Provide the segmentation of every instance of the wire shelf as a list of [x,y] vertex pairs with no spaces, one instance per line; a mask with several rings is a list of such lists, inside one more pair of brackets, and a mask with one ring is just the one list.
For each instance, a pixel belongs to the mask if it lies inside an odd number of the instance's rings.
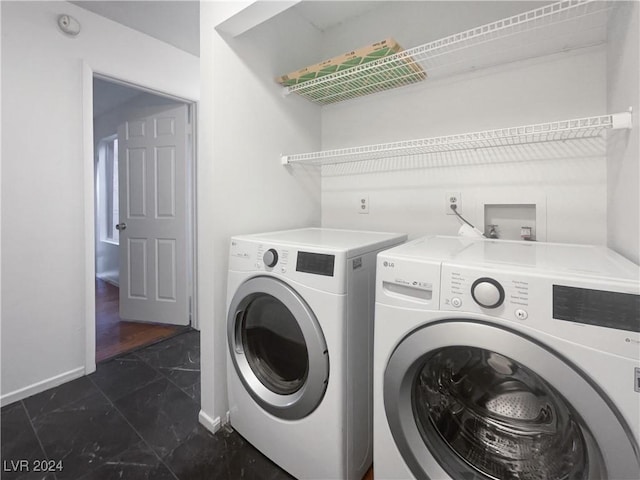
[[484,131],[387,143],[282,156],[281,160],[283,164],[333,164],[371,160],[402,156],[409,156],[452,151],[514,146],[535,143],[564,141],[598,137],[606,130],[631,128],[632,124],[631,112],[620,113],[573,119],[537,124],[504,128]]
[[471,70],[603,43],[606,39],[607,10],[612,6],[608,2],[600,0],[565,0],[459,33],[397,53],[381,59],[285,88],[285,94],[296,93],[317,104],[324,105],[411,84],[424,79],[426,74],[431,79],[449,76]]

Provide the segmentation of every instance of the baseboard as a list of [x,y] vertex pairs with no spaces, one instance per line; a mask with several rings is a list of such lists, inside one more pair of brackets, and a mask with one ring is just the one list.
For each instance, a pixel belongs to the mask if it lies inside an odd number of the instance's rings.
[[105,272],[98,274],[96,274],[96,277],[114,286],[119,288],[119,272],[115,272],[109,271],[111,272]]
[[0,404],[2,407],[52,388],[67,382],[81,377],[85,375],[85,367],[80,367],[69,371],[33,384],[28,386],[0,396]]
[[199,415],[199,422],[208,430],[213,433],[216,433],[221,427],[221,421],[219,416],[214,419],[207,414],[202,410],[200,410]]

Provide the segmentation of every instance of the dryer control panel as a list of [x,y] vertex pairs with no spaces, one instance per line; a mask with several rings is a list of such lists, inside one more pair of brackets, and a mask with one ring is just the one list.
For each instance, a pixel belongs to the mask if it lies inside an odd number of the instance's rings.
[[282,273],[286,273],[288,268],[289,258],[290,254],[289,249],[279,248],[274,248],[270,246],[262,244],[257,244],[255,267],[258,269],[264,269],[268,270],[273,269],[279,270]]
[[257,275],[261,274],[278,276],[288,280],[296,281],[320,290],[335,293],[342,294],[346,292],[346,272],[347,264],[346,253],[310,248],[298,248],[291,246],[259,241],[252,241],[232,239],[230,244],[229,267],[230,271],[247,272],[253,272]]

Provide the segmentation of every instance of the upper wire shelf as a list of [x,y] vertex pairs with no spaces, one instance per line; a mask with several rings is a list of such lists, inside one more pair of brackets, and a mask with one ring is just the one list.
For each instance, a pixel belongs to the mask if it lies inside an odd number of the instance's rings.
[[430,154],[450,151],[513,146],[536,143],[575,140],[598,137],[606,130],[621,129],[628,129],[632,127],[632,115],[630,111],[616,114],[612,114],[521,126],[444,136],[400,141],[395,142],[290,155],[281,156],[282,164],[334,164],[394,157]]
[[440,78],[476,69],[598,44],[606,41],[607,10],[611,7],[608,1],[596,0],[564,0],[468,30],[397,53],[381,59],[285,88],[285,94],[296,93],[317,104],[324,105],[414,83],[417,79],[414,69],[398,69],[399,64],[419,64],[430,79]]

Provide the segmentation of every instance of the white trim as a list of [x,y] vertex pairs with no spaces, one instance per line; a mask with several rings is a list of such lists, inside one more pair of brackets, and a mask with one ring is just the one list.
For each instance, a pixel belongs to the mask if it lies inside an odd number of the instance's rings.
[[0,403],[3,408],[4,406],[31,396],[60,385],[67,382],[81,377],[85,375],[85,367],[79,367],[72,370],[38,382],[33,384],[3,395],[0,398]]
[[83,70],[82,75],[83,87],[83,154],[84,158],[83,167],[84,194],[85,248],[84,256],[85,266],[85,365],[84,370],[87,375],[96,370],[95,354],[96,346],[95,289],[95,179],[93,124],[93,71],[87,62],[83,60]]
[[197,191],[197,167],[198,137],[197,132],[198,106],[197,102],[193,102],[188,105],[188,120],[189,124],[188,137],[189,153],[187,161],[188,179],[187,203],[188,231],[191,232],[191,240],[187,245],[188,259],[191,259],[190,270],[190,275],[187,294],[190,299],[190,320],[191,327],[199,331],[200,330],[197,312],[197,290],[196,286],[197,280],[197,199],[196,195]]
[[205,410],[200,410],[198,418],[199,418],[199,421],[206,429],[215,434],[221,427],[221,421],[220,417],[213,418],[203,411]]
[[[95,223],[95,164],[93,129],[93,79],[97,78],[127,86],[163,97],[172,99],[193,107],[194,115],[197,110],[197,100],[192,99],[156,89],[153,85],[142,85],[119,78],[117,74],[93,69],[86,60],[82,60],[83,70],[82,74],[83,82],[83,147],[84,163],[85,247],[84,257],[85,263],[85,362],[84,374],[90,374],[96,370],[95,353],[95,336],[96,326],[95,303],[95,244],[96,240]],[[190,179],[193,199],[191,215],[195,222],[196,202],[195,204],[197,184],[195,174],[197,163],[197,150],[194,143],[192,155],[188,160],[192,165],[193,174]],[[194,293],[197,289],[197,281],[196,272],[194,267],[191,281],[192,291],[186,293],[195,299]],[[188,232],[189,236],[195,244],[197,232],[196,224],[194,222]],[[197,266],[197,250],[194,249],[191,261]],[[197,324],[195,314],[197,310],[194,305],[193,310],[192,325]],[[196,143],[196,129],[193,127],[192,137]]]
[[118,85],[131,88],[154,95],[170,99],[171,100],[187,104],[194,104],[198,102],[193,99],[158,90],[151,86],[147,86],[120,78],[109,73],[101,72],[94,70],[93,73],[93,77],[112,83],[118,84]]

